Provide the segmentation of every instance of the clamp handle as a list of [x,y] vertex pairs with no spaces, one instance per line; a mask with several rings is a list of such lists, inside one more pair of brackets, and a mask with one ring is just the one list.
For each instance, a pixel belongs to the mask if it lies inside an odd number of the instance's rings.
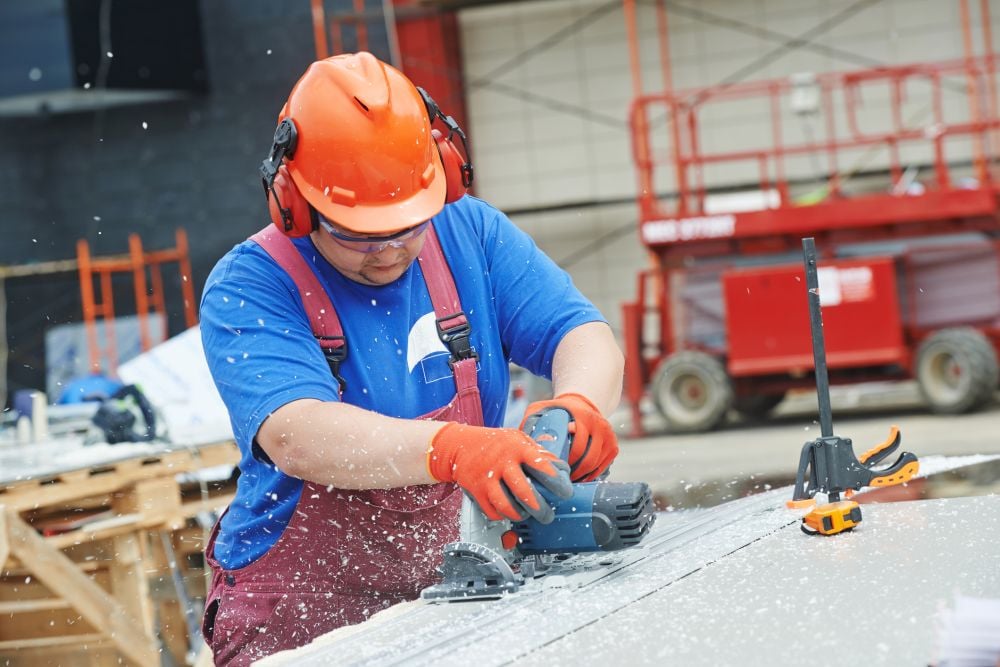
[[879,462],[898,448],[901,442],[901,435],[898,427],[894,424],[890,429],[890,434],[886,440],[861,454],[858,458],[861,463],[871,467]]
[[880,471],[868,481],[868,486],[880,487],[889,486],[905,483],[918,474],[919,470],[919,463],[916,456],[910,452],[904,452],[894,464],[887,469]]
[[901,443],[901,434],[897,426],[893,425],[886,440],[863,453],[858,460],[867,469],[871,472],[871,476],[865,481],[865,485],[881,487],[900,484],[908,481],[919,473],[919,463],[916,456],[910,452],[903,452],[891,466],[876,470],[871,469],[876,465],[898,449]]

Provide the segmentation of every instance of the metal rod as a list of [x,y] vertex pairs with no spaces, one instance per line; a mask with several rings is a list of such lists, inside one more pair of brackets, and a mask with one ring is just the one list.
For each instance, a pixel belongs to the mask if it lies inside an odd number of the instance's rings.
[[[959,2],[966,68],[967,93],[971,120],[973,124],[977,125],[981,122],[979,86],[979,68],[975,64],[975,51],[968,0],[961,0]],[[980,130],[974,134],[973,139],[974,164],[976,168],[977,177],[980,183],[988,183],[988,170],[985,159],[984,133]]]
[[[988,0],[981,0],[980,11],[980,22],[982,27],[984,58],[986,64],[987,100],[987,113],[989,120],[993,121],[997,119],[998,111],[998,104],[996,80],[996,64],[994,52],[990,13]],[[997,128],[993,127],[990,133],[990,159],[988,164],[992,166],[995,161],[1000,157],[1000,137],[997,133]],[[994,178],[993,173],[989,172],[990,177]]]
[[398,40],[398,35],[395,11],[395,5],[393,0],[382,0],[382,7],[385,26],[387,34],[388,48],[390,56],[390,64],[399,69],[403,70],[404,66]]
[[833,436],[832,415],[829,391],[829,381],[826,360],[825,347],[817,267],[817,257],[814,239],[810,237],[802,239],[804,258],[813,351],[821,432],[823,437]]

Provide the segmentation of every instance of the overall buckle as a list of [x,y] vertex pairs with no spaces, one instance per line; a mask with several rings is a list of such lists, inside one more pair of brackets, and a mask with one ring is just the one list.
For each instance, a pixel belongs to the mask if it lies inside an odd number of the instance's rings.
[[346,382],[339,372],[340,363],[347,358],[348,351],[345,336],[316,336],[325,357],[332,373],[339,385],[339,390],[341,394],[346,390]]
[[[479,358],[475,349],[471,345],[470,339],[471,333],[471,326],[464,311],[459,312],[436,319],[436,325],[439,337],[449,350],[451,355],[448,364],[453,369],[455,363],[462,360]],[[446,326],[446,322],[457,321],[453,326]]]

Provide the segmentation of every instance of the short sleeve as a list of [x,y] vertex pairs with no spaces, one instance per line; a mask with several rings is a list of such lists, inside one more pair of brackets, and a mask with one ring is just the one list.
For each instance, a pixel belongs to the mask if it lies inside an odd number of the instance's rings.
[[207,362],[219,392],[229,411],[237,441],[245,446],[251,443],[264,420],[279,407],[295,400],[310,398],[326,401],[338,400],[337,385],[309,327],[300,298],[292,281],[258,245],[246,241],[217,266],[207,282],[201,305],[201,333]]
[[550,378],[553,358],[557,346],[568,332],[585,323],[606,320],[592,303],[576,288],[569,274],[544,253],[527,234],[518,228],[502,212],[487,206],[483,224],[483,239],[502,342],[512,361],[537,375]]

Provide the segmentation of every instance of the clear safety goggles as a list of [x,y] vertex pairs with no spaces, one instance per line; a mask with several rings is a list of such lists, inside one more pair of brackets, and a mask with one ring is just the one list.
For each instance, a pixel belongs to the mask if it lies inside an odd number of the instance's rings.
[[343,247],[360,253],[369,254],[380,252],[388,247],[400,248],[424,232],[430,221],[429,220],[391,235],[383,236],[366,235],[360,236],[354,236],[346,233],[336,228],[321,215],[317,214],[319,224],[331,237],[337,243]]

